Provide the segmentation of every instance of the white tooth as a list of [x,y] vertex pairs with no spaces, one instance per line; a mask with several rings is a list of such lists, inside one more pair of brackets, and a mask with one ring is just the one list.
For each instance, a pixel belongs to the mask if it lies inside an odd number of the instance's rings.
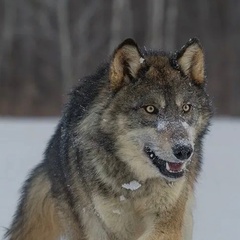
[[166,162],[166,169],[170,172],[171,172],[168,162]]

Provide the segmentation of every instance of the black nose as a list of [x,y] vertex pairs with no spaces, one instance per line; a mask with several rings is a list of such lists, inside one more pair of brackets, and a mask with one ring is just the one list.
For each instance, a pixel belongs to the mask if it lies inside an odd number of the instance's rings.
[[173,152],[177,159],[182,160],[187,160],[191,155],[193,151],[192,147],[189,145],[182,145],[178,144],[179,145],[175,145],[173,148]]

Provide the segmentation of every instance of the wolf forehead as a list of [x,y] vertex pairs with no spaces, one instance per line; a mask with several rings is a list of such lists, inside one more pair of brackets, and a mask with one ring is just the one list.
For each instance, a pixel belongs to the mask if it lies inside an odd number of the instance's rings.
[[[168,83],[172,81],[177,81],[179,80],[181,76],[181,72],[172,65],[172,56],[165,54],[167,53],[159,52],[150,53],[152,52],[148,53],[144,54],[145,61],[143,62],[139,72],[140,77],[144,77],[147,79],[150,79],[162,85]],[[144,74],[141,75],[141,70],[145,68]]]

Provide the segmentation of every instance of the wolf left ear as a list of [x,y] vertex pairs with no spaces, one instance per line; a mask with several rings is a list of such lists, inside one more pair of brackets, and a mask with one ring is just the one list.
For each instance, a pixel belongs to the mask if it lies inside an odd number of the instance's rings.
[[139,70],[143,61],[144,61],[143,57],[140,52],[138,47],[134,40],[130,39],[126,39],[126,40],[122,42],[114,52],[110,66],[110,83],[112,90],[116,90],[123,86],[123,84],[132,79],[136,77]]
[[188,41],[186,45],[182,47],[182,49],[178,52],[177,57],[177,61],[184,75],[188,76],[194,80],[197,84],[202,84],[204,81],[204,75],[205,71],[204,66],[204,56],[202,48],[200,43],[198,39],[194,38]]

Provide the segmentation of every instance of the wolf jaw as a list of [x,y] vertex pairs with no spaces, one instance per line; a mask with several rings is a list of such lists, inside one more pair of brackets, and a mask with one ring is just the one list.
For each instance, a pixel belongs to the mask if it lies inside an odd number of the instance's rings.
[[186,170],[187,163],[190,161],[180,162],[171,162],[161,159],[156,155],[152,149],[148,147],[144,147],[144,151],[149,158],[152,162],[158,169],[163,176],[169,179],[169,178],[172,180],[177,179],[183,177]]

